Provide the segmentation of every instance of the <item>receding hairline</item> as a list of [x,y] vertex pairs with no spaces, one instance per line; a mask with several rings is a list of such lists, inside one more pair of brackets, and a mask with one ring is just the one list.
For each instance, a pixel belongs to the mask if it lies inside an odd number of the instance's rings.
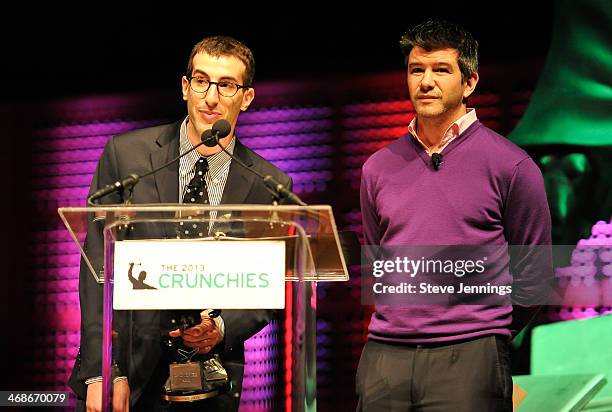
[[234,54],[224,53],[211,53],[205,50],[202,50],[193,55],[191,63],[192,67],[192,72],[188,75],[193,76],[197,72],[208,74],[204,71],[196,67],[194,61],[198,55],[207,55],[214,58],[218,59],[222,57],[225,58],[232,59],[232,58],[236,60],[242,64],[242,74],[241,72],[242,79],[236,79],[232,76],[223,75],[220,79],[233,79],[237,81],[244,82],[246,81],[247,71],[247,64],[241,59]]
[[243,79],[244,84],[250,86],[254,80],[255,68],[255,59],[252,50],[241,41],[232,37],[221,35],[217,35],[207,37],[201,40],[193,46],[189,58],[187,65],[187,76],[190,76],[193,71],[193,60],[195,56],[201,53],[205,53],[212,57],[227,56],[231,56],[236,58],[244,64],[245,68]]
[[458,49],[457,48],[449,47],[434,48],[428,49],[425,48],[420,46],[413,46],[410,51],[406,57],[407,58],[412,54],[415,49],[420,49],[426,52],[427,53],[433,53],[447,51],[453,52],[458,60],[460,53]]
[[405,62],[407,67],[409,67],[414,64],[409,61],[411,55],[413,55],[413,51],[418,48],[425,51],[426,53],[430,54],[442,51],[449,51],[453,53],[453,58],[445,57],[440,59],[436,59],[433,64],[443,64],[453,66],[453,62],[460,66],[459,57],[459,52],[457,49],[450,47],[440,48],[428,50],[419,46],[415,46],[405,58]]

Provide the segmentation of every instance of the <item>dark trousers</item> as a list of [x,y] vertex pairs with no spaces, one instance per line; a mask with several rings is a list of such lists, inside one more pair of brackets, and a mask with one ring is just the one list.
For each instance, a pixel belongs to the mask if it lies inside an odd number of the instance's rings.
[[444,412],[481,412],[512,411],[512,380],[507,338],[499,336],[489,336],[459,343],[409,346],[368,341],[363,350],[357,371],[356,388],[358,399],[357,410],[362,412],[405,411]]

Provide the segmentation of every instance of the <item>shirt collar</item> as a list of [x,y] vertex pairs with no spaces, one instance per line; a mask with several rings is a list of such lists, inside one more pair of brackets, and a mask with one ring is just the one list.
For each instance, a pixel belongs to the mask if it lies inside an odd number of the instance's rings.
[[[461,134],[471,125],[477,120],[476,111],[472,108],[468,108],[466,114],[462,116],[450,125],[444,134],[437,151],[439,153],[453,140]],[[408,127],[409,131],[424,148],[430,156],[433,152],[418,136],[416,130],[417,126],[416,122],[418,118],[415,116],[410,123]]]
[[[187,124],[189,120],[189,116],[187,116],[182,123],[180,127],[180,154],[186,153],[193,148],[193,146],[187,135]],[[227,162],[231,161],[231,157],[226,153],[221,151],[213,155],[206,157],[210,171],[222,166]],[[195,165],[195,164],[201,156],[196,149],[182,158],[187,166],[187,170],[191,170]],[[235,133],[226,148],[228,152],[233,154],[236,141]]]

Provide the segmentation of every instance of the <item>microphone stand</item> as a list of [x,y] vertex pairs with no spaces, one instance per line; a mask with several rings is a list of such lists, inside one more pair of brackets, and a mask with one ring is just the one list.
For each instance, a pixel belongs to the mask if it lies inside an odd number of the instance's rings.
[[206,143],[202,141],[186,152],[178,156],[157,168],[141,176],[132,173],[127,179],[119,180],[110,185],[108,185],[90,195],[87,199],[88,206],[99,206],[93,202],[113,192],[118,192],[123,199],[123,194],[126,190],[130,192],[127,200],[123,203],[130,204],[134,186],[143,178],[150,176],[167,167],[181,158]]
[[274,196],[279,199],[286,199],[299,206],[307,206],[307,204],[303,201],[293,192],[288,189],[281,183],[271,175],[264,175],[249,167],[225,148],[219,140],[219,131],[214,128],[205,131],[202,136],[202,143],[209,147],[219,146],[222,150],[224,152],[240,165],[256,175],[263,181],[267,188],[272,194]]

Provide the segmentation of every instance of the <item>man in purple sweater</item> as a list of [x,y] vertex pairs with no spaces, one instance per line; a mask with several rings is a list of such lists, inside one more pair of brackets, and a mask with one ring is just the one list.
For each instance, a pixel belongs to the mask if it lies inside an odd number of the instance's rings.
[[416,26],[401,38],[400,44],[406,57],[408,90],[417,116],[408,127],[409,133],[372,155],[363,166],[361,189],[361,206],[366,244],[378,246],[470,245],[476,247],[523,245],[515,255],[490,262],[489,273],[495,273],[498,283],[512,285],[512,297],[503,304],[458,304],[450,298],[446,304],[377,304],[370,322],[368,340],[360,359],[356,383],[360,411],[512,411],[512,384],[508,344],[537,311],[537,302],[542,302],[551,273],[550,248],[551,237],[550,216],[541,171],[524,151],[479,122],[475,110],[466,108],[466,100],[474,91],[478,80],[477,41],[462,27],[442,21],[427,21]]

